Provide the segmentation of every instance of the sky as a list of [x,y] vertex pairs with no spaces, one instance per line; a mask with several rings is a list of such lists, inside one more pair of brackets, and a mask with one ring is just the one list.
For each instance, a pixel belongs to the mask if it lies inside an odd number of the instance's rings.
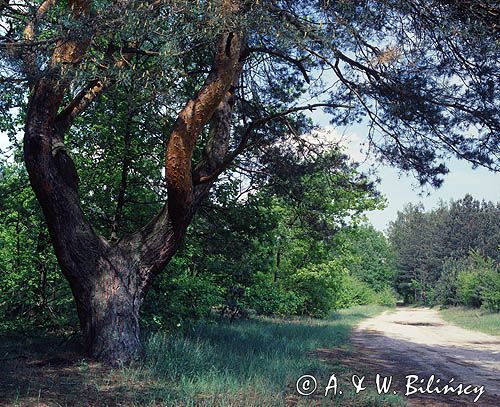
[[438,189],[431,189],[425,190],[423,196],[419,187],[415,187],[415,180],[409,176],[400,176],[396,169],[381,165],[379,172],[381,182],[378,189],[386,196],[388,204],[385,210],[368,212],[368,220],[378,229],[384,231],[387,227],[390,221],[395,220],[398,212],[408,203],[422,202],[425,208],[429,209],[437,206],[441,200],[447,201],[461,199],[468,193],[476,199],[498,202],[500,201],[500,174],[491,172],[483,168],[472,169],[470,165],[462,161],[454,160],[447,163],[450,171],[444,179],[443,185]]
[[[387,198],[387,205],[385,209],[367,213],[368,220],[378,230],[385,231],[391,221],[396,219],[398,211],[402,210],[407,203],[413,203],[422,202],[427,210],[438,206],[441,200],[445,201],[461,199],[468,193],[476,199],[496,202],[500,202],[500,173],[494,173],[484,168],[472,169],[472,165],[462,160],[454,159],[447,162],[450,172],[445,176],[443,185],[438,189],[428,187],[423,191],[416,181],[411,175],[399,174],[398,169],[378,163],[377,174],[382,179],[377,189]],[[353,160],[360,162],[367,161],[359,167],[366,171],[374,161],[366,160],[366,155],[362,151],[362,145],[366,138],[368,129],[360,124],[346,131],[341,138],[341,143],[345,145],[348,153]],[[317,109],[309,116],[318,124],[326,131],[335,131],[329,123],[329,116]]]

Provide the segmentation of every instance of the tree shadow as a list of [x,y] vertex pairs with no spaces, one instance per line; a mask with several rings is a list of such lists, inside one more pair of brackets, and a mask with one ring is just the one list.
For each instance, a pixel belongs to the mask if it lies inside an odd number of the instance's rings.
[[208,391],[201,391],[201,396],[210,400],[206,405],[218,405],[217,392],[235,391],[235,383],[243,389],[245,399],[254,390],[255,405],[263,405],[259,388],[251,389],[254,383],[262,383],[281,400],[284,391],[290,390],[290,377],[297,377],[307,373],[317,373],[317,363],[312,353],[317,347],[334,346],[344,346],[348,340],[352,325],[345,323],[307,319],[290,321],[275,319],[254,319],[233,324],[200,324],[186,336],[179,336],[156,333],[146,338],[147,358],[137,366],[125,369],[113,369],[83,358],[77,338],[61,345],[61,337],[21,338],[17,337],[1,338],[0,352],[2,368],[0,374],[0,405],[45,406],[111,406],[156,405],[178,405],[165,404],[165,400],[183,400],[192,393],[198,393],[205,387]]
[[0,406],[135,406],[145,393],[155,391],[153,383],[149,388],[144,389],[140,383],[125,383],[119,370],[114,370],[101,364],[84,359],[81,346],[77,339],[66,343],[63,338],[56,336],[25,337],[0,336]]
[[[362,331],[354,335],[352,339],[355,348],[353,352],[346,352],[336,349],[321,349],[317,351],[318,356],[324,360],[342,360],[343,364],[354,366],[364,366],[372,372],[366,381],[374,388],[376,374],[386,377],[393,376],[393,386],[400,395],[404,395],[412,405],[423,406],[487,406],[496,407],[500,405],[500,351],[481,349],[471,349],[454,346],[424,345],[398,338],[392,338],[373,331]],[[446,394],[428,393],[426,386],[432,374],[436,377],[429,389],[442,388],[446,384],[455,387],[459,384],[479,386],[484,385],[485,391],[476,403],[472,402],[477,394],[459,395],[450,392]],[[419,392],[406,396],[407,375],[417,375],[424,383],[413,383],[414,387],[422,386],[423,393]],[[452,384],[448,382],[453,378]],[[440,382],[436,383],[437,378]]]
[[[476,404],[471,403],[472,395],[415,394],[408,397],[409,402],[419,406],[462,406],[466,405],[499,406],[500,402],[496,388],[500,358],[498,353],[486,350],[421,345],[401,339],[389,338],[373,332],[351,335],[352,324],[360,318],[327,321],[262,319],[243,321],[236,324],[200,324],[187,335],[179,336],[156,333],[146,338],[147,358],[138,365],[125,369],[113,369],[83,358],[77,339],[61,344],[61,337],[18,338],[14,337],[0,337],[0,406],[107,406],[180,405],[194,394],[208,400],[206,404],[192,405],[239,405],[222,400],[226,391],[249,391],[235,396],[240,398],[240,405],[250,405],[247,397],[255,397],[254,405],[265,405],[266,396],[274,394],[286,405],[304,401],[295,394],[293,403],[283,399],[283,394],[294,395],[294,380],[305,374],[316,374],[324,388],[323,378],[328,378],[330,373],[367,375],[367,383],[375,390],[374,378],[376,373],[394,378],[393,387],[404,396],[405,376],[411,374],[427,379],[433,374],[447,381],[452,377],[458,382],[486,385],[486,392]],[[363,394],[356,395],[344,405],[363,405]],[[262,395],[259,383],[264,384],[269,393]],[[346,384],[350,377],[341,377]],[[390,405],[380,401],[378,405]]]

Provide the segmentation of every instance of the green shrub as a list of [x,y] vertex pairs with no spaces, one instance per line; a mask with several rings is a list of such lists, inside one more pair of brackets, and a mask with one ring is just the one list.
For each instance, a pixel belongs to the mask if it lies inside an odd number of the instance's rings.
[[223,290],[213,281],[213,277],[209,275],[192,275],[187,272],[172,276],[166,274],[164,278],[159,280],[148,295],[142,311],[142,321],[145,326],[150,328],[173,329],[190,326],[194,321],[208,317],[216,306],[222,303]]
[[482,274],[482,289],[481,293],[482,303],[482,307],[491,311],[496,312],[500,312],[500,273],[496,270],[492,269]]
[[303,302],[300,297],[291,290],[287,290],[272,280],[269,276],[261,275],[257,275],[256,281],[246,290],[243,301],[246,307],[259,315],[289,316],[297,313]]
[[480,287],[481,281],[479,272],[474,271],[460,271],[457,276],[457,295],[459,303],[466,306],[475,307],[481,307],[481,296]]
[[298,310],[299,314],[315,317],[324,317],[328,315],[330,311],[338,308],[340,297],[348,271],[336,261],[329,262],[316,265],[310,265],[299,270],[288,279],[288,288],[294,291],[302,301]]
[[376,296],[375,291],[371,288],[364,282],[360,280],[355,276],[350,275],[345,277],[345,280],[341,291],[339,300],[338,305],[339,308],[348,308],[352,306],[359,305],[373,304]]
[[457,277],[457,296],[460,304],[465,306],[478,307],[482,306],[491,310],[500,310],[500,279],[498,271],[493,259],[481,256],[478,252],[472,251],[466,260],[463,270],[459,271]]
[[397,302],[397,299],[395,291],[390,287],[385,287],[380,291],[376,293],[375,298],[375,303],[379,305],[387,306],[391,307],[395,307]]

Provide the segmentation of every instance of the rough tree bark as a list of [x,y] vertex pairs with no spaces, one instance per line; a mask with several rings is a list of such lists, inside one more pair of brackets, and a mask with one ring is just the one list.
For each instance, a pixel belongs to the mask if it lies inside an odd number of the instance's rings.
[[[212,182],[193,184],[191,164],[192,153],[199,135],[207,124],[211,122],[210,136],[202,161],[195,170],[195,178],[210,175],[222,162],[227,150],[231,119],[233,86],[241,73],[243,40],[239,34],[231,32],[221,35],[216,47],[212,69],[201,89],[186,104],[180,113],[169,138],[166,156],[166,171],[168,199],[161,213],[142,229],[115,242],[110,242],[96,233],[82,212],[78,191],[78,179],[73,162],[64,145],[64,134],[79,111],[83,110],[104,87],[102,81],[94,82],[65,107],[60,105],[70,85],[64,78],[64,65],[77,64],[84,54],[88,44],[87,40],[65,42],[56,47],[50,67],[52,73],[33,81],[27,112],[24,141],[24,157],[31,184],[43,211],[59,264],[70,285],[76,304],[86,350],[91,357],[114,364],[127,363],[137,358],[141,353],[138,315],[145,295],[155,275],[163,270],[178,248],[199,204],[207,195]],[[70,2],[75,18],[87,12],[89,4],[84,1]],[[33,64],[34,59],[27,56],[26,63]],[[31,35],[35,27],[30,26],[27,35]]]

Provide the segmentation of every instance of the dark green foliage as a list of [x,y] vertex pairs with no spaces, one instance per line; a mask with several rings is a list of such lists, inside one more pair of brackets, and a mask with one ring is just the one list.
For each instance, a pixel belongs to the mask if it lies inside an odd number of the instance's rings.
[[473,269],[460,271],[457,277],[457,297],[459,304],[471,307],[481,307],[481,291],[480,287],[481,283],[481,279],[479,273]]
[[490,311],[496,312],[500,312],[500,271],[497,266],[497,270],[491,268],[484,273],[482,277],[482,290],[481,294],[482,304],[483,307]]
[[465,269],[465,259],[462,258],[458,259],[448,258],[443,261],[441,273],[440,277],[435,286],[433,293],[433,302],[438,304],[456,306],[459,302],[457,295],[457,286],[458,284],[457,279],[459,271]]
[[304,291],[297,289],[299,287],[293,287],[290,289],[286,289],[272,279],[272,275],[258,274],[254,276],[254,283],[249,287],[246,290],[243,302],[248,309],[259,315],[289,316],[304,313]]
[[371,288],[376,291],[393,286],[396,273],[393,250],[386,237],[381,232],[377,231],[371,226],[358,226],[358,227],[347,229],[343,233],[345,237],[344,247],[352,257],[347,264],[351,274]]
[[[340,238],[333,238],[349,222],[355,221],[365,210],[380,206],[380,199],[366,181],[343,161],[345,157],[331,151],[330,159],[309,167],[288,175],[288,179],[297,185],[297,192],[292,196],[278,184],[260,180],[261,192],[241,198],[242,183],[236,178],[230,178],[216,185],[211,200],[204,205],[189,232],[184,246],[168,267],[168,271],[155,280],[142,314],[143,325],[152,328],[187,328],[196,320],[220,314],[231,317],[245,316],[251,313],[282,316],[299,314],[323,316],[340,305],[338,298],[344,272],[338,271],[350,261],[334,250]],[[0,229],[2,282],[0,291],[3,328],[35,326],[54,329],[72,327],[75,323],[70,292],[58,269],[47,232],[22,166],[4,161],[1,168],[1,203],[3,223]],[[100,232],[111,237],[114,229],[118,236],[143,224],[155,209],[159,195],[144,188],[144,180],[135,179],[150,172],[151,156],[140,154],[148,146],[135,143],[148,142],[137,134],[125,152],[125,141],[119,136],[127,130],[107,131],[96,123],[91,129],[101,132],[102,138],[88,138],[75,134],[81,153],[77,158],[77,164],[84,175],[80,190],[84,198],[83,203],[94,218]],[[115,164],[126,154],[130,154],[129,172],[120,220],[116,224],[117,198],[122,180],[122,169]],[[362,247],[364,234],[360,233],[353,244]],[[128,105],[115,105],[119,112]],[[97,188],[96,183],[107,185],[105,189]],[[321,175],[330,170],[328,178]]]
[[[313,2],[301,1],[251,2],[235,15],[226,19],[218,1],[183,2],[167,1],[150,6],[149,2],[137,1],[129,4],[125,14],[120,5],[107,1],[93,1],[91,14],[86,18],[72,18],[62,3],[49,8],[39,21],[32,43],[25,41],[24,29],[32,13],[14,9],[3,10],[4,25],[0,32],[0,123],[5,127],[12,127],[13,108],[22,106],[30,89],[24,84],[35,75],[49,75],[48,63],[58,38],[89,38],[85,59],[64,73],[72,82],[71,94],[102,77],[114,83],[123,95],[141,93],[144,110],[138,113],[143,124],[164,124],[167,131],[172,125],[172,115],[199,86],[207,72],[215,38],[221,33],[233,30],[246,33],[249,56],[243,75],[237,108],[236,133],[241,133],[242,123],[294,106],[299,97],[320,94],[320,99],[331,102],[332,121],[337,125],[355,123],[365,117],[371,124],[369,138],[381,158],[406,171],[415,171],[420,182],[439,185],[446,171],[446,159],[452,155],[498,171],[498,108],[499,48],[497,36],[498,3],[486,8],[482,1],[470,0],[463,6],[455,2],[437,0],[399,1],[394,0]],[[246,156],[265,157],[272,142],[281,139],[290,129],[301,130],[311,125],[301,117],[293,117],[286,123],[276,121],[259,134]],[[23,58],[26,48],[35,50],[37,58],[31,70]],[[322,81],[323,70],[334,78],[330,84]],[[35,10],[39,2],[27,2],[26,9]]]
[[[228,151],[237,150],[251,124],[265,121],[253,131],[246,147],[225,170],[191,227],[176,259],[155,282],[143,316],[146,324],[166,326],[183,325],[216,312],[235,317],[253,312],[280,315],[294,313],[321,315],[336,307],[367,301],[373,292],[389,299],[394,270],[386,239],[369,228],[356,228],[364,211],[378,208],[382,203],[373,186],[336,146],[311,143],[301,136],[315,127],[300,111],[313,108],[299,102],[314,96],[327,104],[334,125],[345,126],[365,119],[370,123],[368,138],[380,158],[406,171],[414,171],[421,183],[441,184],[449,154],[498,171],[498,41],[490,13],[473,11],[474,18],[463,19],[460,7],[443,1],[311,1],[250,2],[226,19],[218,2],[143,2],[132,2],[125,13],[115,2],[93,1],[92,12],[79,19],[60,2],[40,16],[32,41],[26,39],[25,28],[37,5],[27,2],[27,11],[1,7],[0,50],[0,130],[14,139],[24,123],[28,95],[39,78],[56,78],[55,82],[68,85],[59,110],[80,100],[80,92],[99,80],[105,84],[103,93],[79,115],[71,128],[63,133],[66,149],[60,159],[74,159],[79,176],[80,203],[93,228],[112,244],[147,223],[165,203],[164,155],[170,132],[182,106],[197,92],[211,68],[214,41],[222,33],[245,33],[245,61],[236,88]],[[14,150],[13,163],[2,163],[0,185],[2,223],[0,307],[6,320],[51,325],[56,316],[67,322],[68,289],[59,276],[44,225],[20,165],[20,150]],[[398,292],[409,300],[428,302],[430,289],[440,277],[439,267],[445,258],[465,256],[474,248],[498,261],[498,207],[467,200],[427,216],[419,207],[410,208],[393,226],[393,245],[398,255]],[[85,39],[82,60],[60,68],[49,63],[57,40]],[[193,169],[199,162],[209,131],[206,127],[194,142]],[[344,281],[351,292],[340,297]],[[495,289],[494,277],[487,284]],[[322,76],[334,79],[324,84]]]
[[154,118],[155,109],[151,100],[139,91],[136,84],[127,87],[122,91],[114,89],[99,99],[93,110],[81,118],[79,126],[74,128],[69,136],[71,150],[79,153],[73,155],[81,179],[80,190],[84,210],[93,221],[94,227],[105,237],[114,240],[143,226],[160,210],[162,202],[166,195],[162,188],[163,178],[161,171],[165,149],[161,126]]
[[463,199],[445,204],[434,210],[425,212],[423,207],[410,205],[398,214],[398,219],[390,225],[389,236],[395,251],[398,269],[396,280],[396,290],[409,302],[420,302],[429,304],[462,305],[477,307],[483,306],[492,310],[498,310],[498,267],[500,260],[500,206],[489,202],[480,202],[467,195]]
[[425,213],[423,207],[419,205],[408,205],[403,212],[399,212],[396,221],[392,222],[389,228],[389,238],[396,254],[398,273],[396,280],[396,290],[404,297],[407,302],[419,302],[426,303],[430,300],[429,291],[439,276],[439,268],[442,260],[448,256],[443,250],[443,241],[446,237],[442,225],[443,219],[441,210]]
[[[472,250],[480,256],[491,258],[495,265],[500,262],[500,204],[475,200],[467,194],[463,199],[442,204],[436,209],[426,212],[421,205],[408,205],[391,224],[389,230],[389,237],[396,255],[398,273],[396,279],[396,290],[409,302],[433,303],[433,298],[441,303],[453,305],[458,299],[456,283],[459,271],[471,265],[469,260],[460,260],[468,257]],[[479,294],[470,292],[466,296],[469,305],[480,306]],[[472,287],[477,281],[471,276],[461,276],[464,287]]]
[[473,252],[465,260],[462,265],[462,269],[458,272],[457,279],[457,292],[458,304],[473,307],[483,307],[490,311],[496,312],[500,311],[500,270],[498,265],[490,258],[484,258],[478,252]]
[[212,275],[198,275],[194,276],[186,270],[179,269],[178,273],[174,271],[154,286],[142,311],[144,326],[151,329],[175,329],[180,328],[185,329],[190,327],[194,321],[205,318],[210,319],[214,308],[219,306],[223,301],[223,288],[215,283]]
[[44,326],[55,328],[74,326],[76,323],[70,291],[65,280],[61,274],[53,251],[46,227],[32,191],[29,185],[26,173],[22,167],[2,160],[0,166],[0,329],[14,329],[29,330],[35,327]]
[[492,202],[479,201],[475,199],[470,195],[466,195],[463,199],[450,203],[447,214],[444,218],[444,223],[442,232],[443,236],[444,250],[448,255],[455,258],[467,256],[471,250],[476,250],[485,256],[490,257],[498,263],[500,260],[500,202],[496,204]]
[[342,291],[348,271],[335,261],[315,265],[311,265],[298,270],[289,278],[288,283],[293,291],[297,293],[301,300],[301,304],[299,310],[299,314],[315,317],[325,317],[333,310],[338,308],[340,304],[340,295]]
[[[377,301],[373,291],[391,283],[390,254],[384,236],[370,228],[356,225],[362,217],[363,211],[381,206],[381,200],[364,178],[332,151],[328,154],[331,159],[289,175],[289,180],[297,185],[297,192],[293,196],[275,182],[259,181],[260,191],[241,197],[242,182],[233,176],[217,184],[209,201],[203,206],[188,233],[185,244],[164,273],[155,280],[142,311],[142,323],[146,328],[187,329],[196,321],[221,315],[233,318],[252,314],[285,316],[296,315],[326,316],[332,309]],[[59,271],[48,240],[48,235],[21,165],[3,162],[0,187],[9,193],[1,194],[3,212],[1,258],[3,283],[0,287],[2,319],[6,327],[36,326],[50,329],[73,327],[75,323],[70,292]],[[112,163],[124,155],[123,141],[116,133],[99,130],[106,136],[98,140],[81,138],[81,154],[76,162],[87,179],[79,186],[85,203],[101,232],[111,237],[121,179],[121,169]],[[138,135],[128,151],[132,158],[121,219],[114,230],[119,236],[127,230],[141,225],[157,205],[135,200],[134,195],[147,200],[148,193],[135,178],[147,173],[149,155],[142,159],[141,148],[133,146],[143,140]],[[357,280],[364,291],[346,295],[356,289],[346,282]],[[44,290],[40,292],[40,273],[46,273]],[[108,186],[105,190],[94,187],[97,180]],[[107,155],[97,154],[102,149],[109,151]]]

